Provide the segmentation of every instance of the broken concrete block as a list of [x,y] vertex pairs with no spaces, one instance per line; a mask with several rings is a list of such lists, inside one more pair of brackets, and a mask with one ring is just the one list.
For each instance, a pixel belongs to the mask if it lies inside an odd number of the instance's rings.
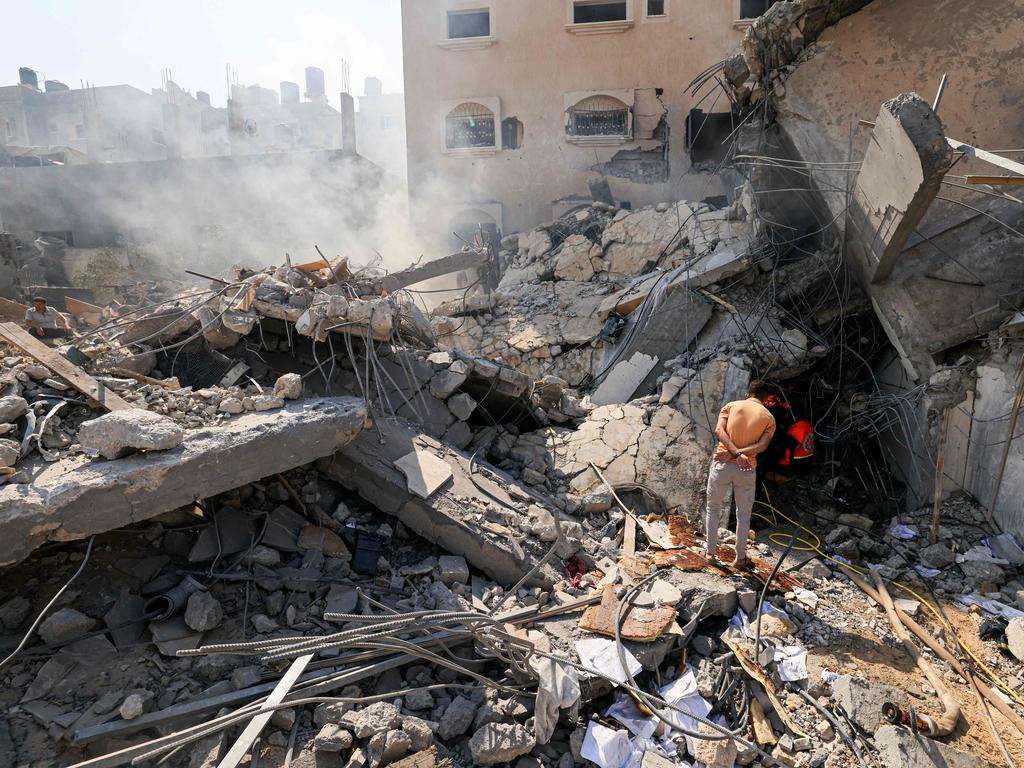
[[941,569],[945,568],[951,565],[955,562],[955,556],[950,548],[948,544],[936,543],[920,550],[919,555],[920,561],[925,565],[932,568]]
[[321,752],[335,753],[340,752],[351,747],[353,742],[353,737],[352,733],[336,724],[332,723],[326,723],[321,729],[314,738],[314,750]]
[[258,412],[264,412],[284,407],[284,399],[273,395],[258,395],[251,398],[254,410]]
[[43,621],[39,627],[39,634],[46,644],[52,646],[60,645],[70,642],[86,635],[95,626],[96,620],[72,608],[62,608]]
[[625,403],[631,399],[637,388],[658,362],[658,358],[647,355],[641,352],[637,352],[628,360],[622,360],[613,367],[592,395],[591,400],[596,406]]
[[294,400],[301,397],[303,385],[301,376],[297,373],[287,373],[278,378],[274,386],[273,394],[277,397],[287,400]]
[[430,393],[439,399],[445,400],[457,391],[467,379],[467,374],[458,372],[454,370],[456,365],[461,361],[456,361],[452,366],[445,370],[440,371],[431,378],[429,386]]
[[13,467],[20,457],[20,445],[13,440],[7,439],[0,439],[0,467]]
[[402,729],[409,737],[411,742],[410,749],[417,752],[424,750],[430,747],[433,742],[433,732],[427,722],[419,718],[407,715],[402,717]]
[[249,619],[257,633],[262,634],[268,634],[279,629],[279,624],[264,614],[255,614]]
[[20,595],[12,598],[0,606],[0,623],[7,631],[13,631],[20,627],[28,617],[31,607],[31,602],[26,598]]
[[477,710],[477,705],[464,696],[458,696],[448,705],[440,719],[438,730],[438,737],[447,740],[466,733],[472,724]]
[[468,565],[463,557],[459,556],[443,555],[438,558],[438,569],[440,578],[443,583],[450,585],[456,583],[468,583],[470,575]]
[[133,409],[108,413],[98,418],[87,421],[80,426],[79,441],[87,451],[93,451],[108,459],[115,459],[134,450],[168,450],[181,444],[185,431],[171,418],[149,411]]
[[427,499],[450,479],[453,473],[449,465],[432,452],[420,449],[405,455],[394,461],[394,466],[405,475],[408,491],[421,498]]
[[300,550],[320,550],[327,556],[331,557],[350,558],[351,556],[347,546],[340,536],[329,529],[324,527],[310,524],[302,528],[298,538],[297,545]]
[[477,407],[477,403],[470,395],[463,393],[459,393],[449,398],[447,404],[449,408],[455,417],[463,421],[467,420],[472,414]]
[[27,401],[23,398],[19,396],[6,396],[0,398],[0,423],[12,423],[26,414],[29,407]]
[[386,732],[379,733],[372,737],[367,746],[368,753],[371,764],[382,765],[387,765],[401,758],[411,750],[411,737],[402,730],[393,729]]
[[217,410],[232,415],[236,415],[242,413],[245,409],[242,400],[236,397],[226,397],[220,403]]
[[909,703],[907,694],[903,691],[880,683],[872,682],[846,675],[842,675],[834,681],[832,688],[835,701],[840,705],[855,723],[870,733],[877,731],[884,723],[882,716],[882,706],[889,701],[905,709]]
[[[708,768],[733,768],[736,760],[738,749],[734,739],[715,740],[695,739],[694,759]],[[718,735],[719,732],[701,723],[698,732]]]
[[1009,620],[1006,631],[1007,643],[1010,651],[1018,661],[1024,662],[1024,618],[1018,617]]
[[685,572],[670,568],[666,575],[668,581],[679,590],[682,596],[682,604],[696,606],[706,602],[702,617],[714,616],[731,617],[735,614],[738,604],[737,591],[734,585],[721,578],[705,572]]
[[231,682],[235,690],[240,690],[257,685],[262,679],[260,667],[253,665],[239,667],[231,671]]
[[333,703],[323,703],[318,705],[314,710],[313,719],[315,725],[320,726],[328,724],[341,724],[345,715],[353,710],[353,704],[346,702],[335,702]]
[[874,743],[879,752],[881,763],[887,766],[900,766],[904,768],[932,768],[937,765],[946,768],[982,768],[990,764],[977,756],[959,751],[945,744],[921,735],[915,735],[908,729],[886,724],[874,733]]
[[189,596],[184,618],[186,624],[192,629],[199,632],[204,632],[212,629],[219,625],[223,617],[223,610],[219,601],[207,590],[203,590],[194,593]]
[[529,753],[536,746],[536,739],[533,733],[523,726],[518,724],[492,723],[485,725],[475,732],[470,741],[469,746],[475,765],[494,765],[508,762],[519,756]]
[[595,262],[600,263],[602,251],[600,246],[592,242],[585,235],[570,235],[563,243],[560,251],[555,261],[554,276],[557,280],[584,282],[589,281],[595,274]]
[[351,719],[355,736],[361,739],[369,738],[379,733],[385,732],[399,726],[401,722],[401,718],[398,708],[389,702],[378,702],[368,706],[359,712]]
[[119,709],[120,716],[125,720],[132,720],[143,714],[145,707],[145,699],[139,694],[131,694],[125,698]]

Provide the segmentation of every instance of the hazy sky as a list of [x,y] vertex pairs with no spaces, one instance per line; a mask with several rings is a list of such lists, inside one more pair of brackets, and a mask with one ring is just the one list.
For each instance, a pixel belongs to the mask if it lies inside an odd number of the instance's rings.
[[214,105],[223,106],[227,96],[225,64],[232,65],[242,85],[258,84],[277,90],[282,79],[304,84],[304,67],[317,66],[325,70],[328,101],[337,107],[343,59],[349,62],[352,93],[362,95],[364,77],[375,76],[383,79],[385,92],[402,92],[400,0],[290,0],[283,2],[228,0],[96,0],[84,1],[35,0],[9,4],[4,13],[4,26],[8,31],[0,48],[0,85],[15,84],[20,65],[37,69],[41,78],[61,80],[76,89],[84,79],[97,86],[126,83],[147,91],[161,85],[161,69],[171,69],[174,80],[187,91],[209,91]]

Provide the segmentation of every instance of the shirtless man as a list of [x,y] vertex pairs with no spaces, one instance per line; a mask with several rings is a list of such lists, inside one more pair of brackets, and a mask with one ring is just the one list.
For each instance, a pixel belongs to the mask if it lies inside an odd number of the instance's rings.
[[736,531],[736,558],[733,565],[740,567],[746,565],[746,547],[753,504],[756,493],[756,456],[765,451],[776,429],[775,419],[762,402],[771,392],[771,388],[764,381],[754,380],[749,385],[746,399],[728,403],[722,408],[715,430],[719,442],[711,463],[707,487],[706,529],[707,553],[709,559],[713,557],[717,548],[718,531],[721,521],[723,504],[730,484],[733,488],[736,505],[737,524]]

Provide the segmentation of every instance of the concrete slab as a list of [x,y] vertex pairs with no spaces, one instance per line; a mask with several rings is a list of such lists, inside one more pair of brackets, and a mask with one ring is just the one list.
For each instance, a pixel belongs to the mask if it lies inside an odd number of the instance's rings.
[[190,432],[178,448],[110,461],[88,459],[80,456],[39,467],[30,483],[4,486],[0,491],[0,527],[5,532],[0,543],[0,566],[17,562],[43,543],[79,539],[147,519],[193,502],[299,466],[330,454],[350,442],[362,430],[367,414],[362,400],[347,397],[295,401],[279,411],[247,414],[222,425]]
[[[362,434],[333,456],[319,462],[320,470],[383,511],[396,517],[422,537],[465,559],[500,583],[507,585],[514,583],[540,559],[548,545],[522,532],[517,524],[528,518],[527,507],[531,496],[517,482],[502,473],[477,466],[472,474],[469,470],[470,459],[466,454],[421,433],[418,427],[408,422],[389,419]],[[452,476],[426,500],[408,490],[405,474],[395,467],[395,462],[412,451],[428,451],[450,468]],[[537,583],[545,583],[554,577],[553,571],[541,571]]]
[[427,499],[452,476],[452,472],[445,462],[429,451],[423,450],[415,450],[395,461],[394,465],[406,476],[408,490],[423,499]]
[[591,400],[596,406],[624,403],[629,401],[637,388],[659,361],[658,357],[653,357],[640,352],[636,352],[627,360],[622,360],[612,369],[593,394]]

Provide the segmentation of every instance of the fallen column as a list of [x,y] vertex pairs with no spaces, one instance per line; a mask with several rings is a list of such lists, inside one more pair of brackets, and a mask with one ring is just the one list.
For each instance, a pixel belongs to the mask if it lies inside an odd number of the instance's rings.
[[170,450],[136,455],[111,461],[91,460],[81,455],[44,466],[29,485],[7,485],[0,490],[0,523],[5,533],[0,546],[0,566],[16,562],[47,541],[79,539],[135,523],[180,507],[326,456],[352,441],[362,429],[367,415],[362,401],[355,398],[327,398],[293,403],[274,413],[262,412],[243,415],[225,425],[190,432],[179,446]]

